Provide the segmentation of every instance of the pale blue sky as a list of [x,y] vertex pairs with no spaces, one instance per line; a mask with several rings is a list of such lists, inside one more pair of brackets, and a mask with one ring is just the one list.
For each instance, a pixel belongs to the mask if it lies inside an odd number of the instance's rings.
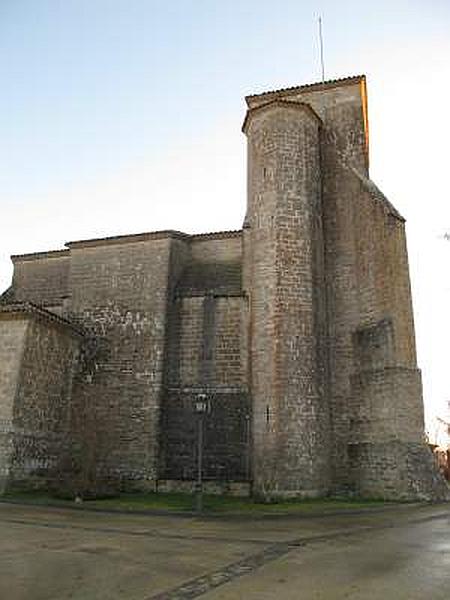
[[331,77],[367,71],[373,67],[377,53],[404,51],[407,46],[426,46],[437,37],[448,35],[450,9],[445,9],[445,2],[317,2],[249,0],[244,2],[203,0],[160,2],[155,0],[0,0],[0,70],[3,81],[0,105],[2,188],[12,203],[18,196],[27,198],[55,186],[98,177],[157,151],[173,147],[178,140],[193,136],[234,114],[240,119],[243,111],[242,98],[245,93],[314,80],[319,76],[316,15],[319,8],[323,11],[327,75]]
[[324,16],[326,78],[366,73],[368,78],[371,160],[371,176],[407,218],[420,364],[423,369],[428,410],[442,410],[443,401],[450,398],[450,380],[446,358],[450,327],[448,308],[450,297],[450,243],[439,237],[450,230],[450,205],[447,188],[450,88],[450,2],[444,0],[356,2],[171,0],[0,0],[0,190],[1,194],[0,289],[6,288],[11,277],[10,254],[62,247],[69,240],[167,228],[194,231],[240,228],[245,206],[245,140],[239,129],[245,112],[243,95],[320,79],[317,28],[317,15]]

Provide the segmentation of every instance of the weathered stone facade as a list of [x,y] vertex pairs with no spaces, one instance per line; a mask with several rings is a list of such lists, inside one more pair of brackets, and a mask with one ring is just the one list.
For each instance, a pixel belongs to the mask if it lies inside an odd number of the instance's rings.
[[55,485],[70,476],[81,491],[99,483],[111,489],[172,489],[189,486],[195,478],[198,421],[192,407],[200,394],[206,394],[209,409],[204,417],[204,477],[219,489],[240,493],[251,487],[255,495],[265,498],[349,493],[386,498],[445,498],[448,489],[436,473],[423,439],[423,411],[420,374],[416,362],[404,220],[369,178],[367,108],[364,76],[250,96],[243,129],[248,139],[248,205],[243,230],[195,235],[166,231],[68,243],[63,251],[14,256],[13,286],[3,295],[0,316],[0,472],[2,487]]
[[54,472],[61,458],[70,452],[72,382],[79,356],[82,334],[73,326],[45,310],[29,304],[18,304],[0,308],[0,336],[1,342],[0,395],[0,486],[5,489],[12,480],[15,487],[35,488],[47,485],[48,475]]

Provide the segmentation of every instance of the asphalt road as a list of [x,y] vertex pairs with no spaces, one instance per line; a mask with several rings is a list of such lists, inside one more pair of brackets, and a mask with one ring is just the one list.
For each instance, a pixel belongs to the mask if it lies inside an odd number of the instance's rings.
[[237,519],[209,519],[111,514],[0,504],[0,600],[185,600],[199,597],[206,600],[344,600],[450,600],[450,506],[420,507],[404,507],[378,513],[307,518]]

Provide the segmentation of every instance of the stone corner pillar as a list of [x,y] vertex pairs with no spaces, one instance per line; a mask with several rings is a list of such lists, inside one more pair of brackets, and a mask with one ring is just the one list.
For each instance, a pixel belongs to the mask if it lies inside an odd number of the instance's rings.
[[323,247],[321,193],[320,136],[321,121],[309,105],[299,102],[276,100],[249,110],[242,128],[248,139],[248,175],[247,242],[245,250],[250,306],[250,376],[253,407],[253,478],[254,494],[262,497],[317,496],[328,492],[329,413],[326,396],[326,379],[324,337],[325,324]]

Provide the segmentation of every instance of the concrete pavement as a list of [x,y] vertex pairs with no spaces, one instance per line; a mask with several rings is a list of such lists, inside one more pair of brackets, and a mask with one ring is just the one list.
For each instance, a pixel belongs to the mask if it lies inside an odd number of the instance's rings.
[[333,600],[349,599],[386,600],[449,600],[450,592],[450,507],[441,505],[426,507],[401,507],[386,512],[316,518],[240,519],[207,519],[98,513],[61,509],[0,504],[0,599],[17,600],[169,600],[195,598],[234,600],[296,599]]

